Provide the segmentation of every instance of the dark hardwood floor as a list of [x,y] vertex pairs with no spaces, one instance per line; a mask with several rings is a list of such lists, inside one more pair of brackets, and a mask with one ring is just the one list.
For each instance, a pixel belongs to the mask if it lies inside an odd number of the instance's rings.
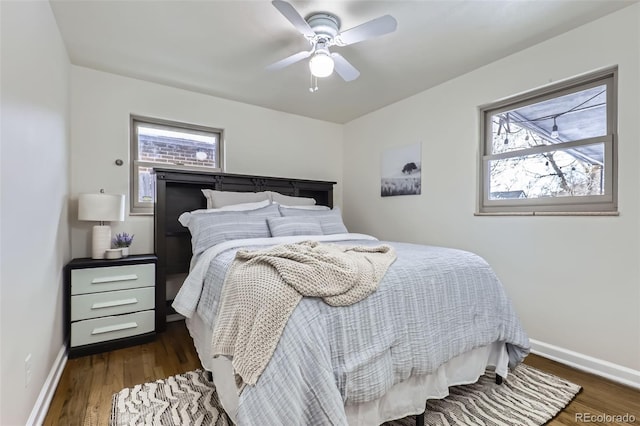
[[124,388],[174,375],[199,368],[200,363],[190,336],[184,325],[183,321],[167,323],[167,330],[159,334],[155,341],[146,344],[68,360],[43,425],[108,425],[110,413],[112,395]]
[[[166,377],[198,368],[200,364],[188,332],[183,321],[168,323],[167,331],[160,334],[155,341],[142,345],[69,360],[66,365],[43,425],[108,425],[112,395],[124,388]],[[640,391],[629,388],[531,354],[525,361],[529,365],[557,375],[581,385],[584,389],[549,425],[572,425],[586,423],[590,425],[631,424],[640,425]],[[628,414],[635,417],[635,422],[629,423],[593,422],[595,416],[605,414],[611,416]],[[591,421],[580,421],[580,414],[584,420],[588,415]]]

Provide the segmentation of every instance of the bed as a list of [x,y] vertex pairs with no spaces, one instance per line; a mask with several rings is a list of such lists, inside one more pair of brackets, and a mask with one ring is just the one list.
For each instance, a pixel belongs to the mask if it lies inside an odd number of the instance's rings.
[[[211,372],[221,403],[233,421],[239,424],[332,424],[371,425],[422,413],[427,399],[446,397],[449,386],[474,382],[489,368],[495,369],[497,377],[503,377],[529,353],[529,341],[507,296],[489,265],[473,253],[454,249],[376,240],[373,236],[350,233],[341,226],[340,209],[333,209],[333,182],[214,173],[199,173],[157,169],[155,228],[159,296],[157,326],[160,331],[164,328],[164,315],[172,308],[183,315],[204,369]],[[318,247],[372,249],[391,247],[395,257],[374,292],[356,303],[340,307],[329,306],[317,297],[304,297],[295,305],[266,364],[254,384],[245,385],[239,394],[231,357],[213,357],[216,320],[230,309],[224,289],[228,271],[239,251],[249,253],[264,252],[283,247],[298,247],[302,244]],[[235,193],[246,193],[245,205],[256,204],[241,212],[188,213],[214,206],[203,194],[203,189],[224,198]],[[164,287],[172,275],[189,273],[175,300],[165,300]],[[216,229],[235,222],[235,215],[241,215],[242,231],[231,238],[218,240]],[[252,199],[254,194],[277,193],[280,203]],[[303,200],[327,208],[297,206],[296,199]],[[266,221],[269,235],[264,234],[262,220]],[[255,224],[261,231],[252,231]]]

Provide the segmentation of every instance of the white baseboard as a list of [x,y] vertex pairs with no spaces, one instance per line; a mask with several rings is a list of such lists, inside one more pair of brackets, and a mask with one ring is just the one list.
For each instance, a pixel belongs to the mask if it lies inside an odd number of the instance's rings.
[[633,388],[640,389],[640,371],[639,371],[603,360],[566,349],[532,339],[530,339],[531,348],[531,352],[535,354],[569,366],[610,380]]
[[26,424],[29,426],[35,426],[43,424],[47,413],[68,358],[67,355],[66,345],[63,345],[60,350],[56,358],[48,376],[41,390]]

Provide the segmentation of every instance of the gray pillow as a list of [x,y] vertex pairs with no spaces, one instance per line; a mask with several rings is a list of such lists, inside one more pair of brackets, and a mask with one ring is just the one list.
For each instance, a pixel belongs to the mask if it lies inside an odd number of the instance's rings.
[[349,233],[343,222],[340,209],[337,207],[331,210],[308,210],[285,207],[280,205],[279,209],[283,217],[289,217],[293,216],[298,217],[311,217],[319,219],[322,229],[324,235],[344,233]]
[[267,220],[272,237],[286,236],[307,235],[323,235],[323,232],[319,218],[309,217],[269,217]]
[[317,211],[319,210],[323,211],[327,211],[331,210],[331,208],[327,206],[323,205],[294,205],[294,206],[282,204],[278,204],[284,208],[296,209],[301,210],[313,210]]
[[264,208],[247,211],[226,211],[196,214],[192,215],[188,223],[188,228],[192,237],[192,250],[194,256],[198,256],[211,247],[222,242],[237,239],[271,237],[267,221],[267,217],[281,217],[276,205],[270,205]]

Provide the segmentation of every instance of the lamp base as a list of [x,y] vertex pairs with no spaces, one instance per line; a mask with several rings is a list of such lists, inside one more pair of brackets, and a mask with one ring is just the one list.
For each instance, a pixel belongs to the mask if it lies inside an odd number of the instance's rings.
[[92,259],[105,259],[105,251],[111,248],[111,230],[110,226],[106,225],[93,225],[92,244]]

